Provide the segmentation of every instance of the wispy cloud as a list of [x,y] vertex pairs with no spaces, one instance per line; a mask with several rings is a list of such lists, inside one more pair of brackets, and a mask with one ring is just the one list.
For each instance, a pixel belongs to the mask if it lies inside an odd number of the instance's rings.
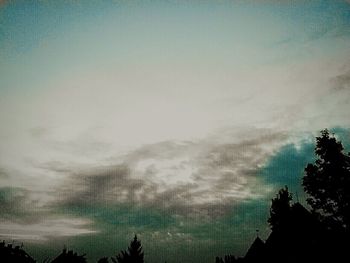
[[0,227],[0,237],[3,239],[7,239],[23,241],[43,241],[62,238],[64,237],[75,236],[86,234],[93,234],[98,232],[90,229],[91,225],[90,221],[85,219],[67,218],[50,218],[48,217],[43,220],[39,222],[35,223],[27,224],[21,224],[17,223],[12,220],[2,221]]
[[4,239],[21,240],[42,241],[54,238],[58,238],[66,236],[74,236],[84,234],[95,233],[97,230],[91,230],[91,223],[89,220],[81,218],[75,218],[71,216],[61,214],[49,207],[43,207],[38,200],[35,200],[35,192],[21,188],[3,187],[0,190],[0,237]]

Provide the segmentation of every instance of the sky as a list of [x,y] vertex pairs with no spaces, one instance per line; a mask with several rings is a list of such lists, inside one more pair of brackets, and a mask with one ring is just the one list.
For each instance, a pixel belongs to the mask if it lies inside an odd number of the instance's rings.
[[86,254],[90,263],[103,256],[115,256],[137,234],[143,244],[146,262],[214,262],[215,257],[227,254],[244,255],[255,237],[257,228],[263,240],[270,233],[267,221],[271,199],[286,184],[302,204],[306,205],[301,182],[305,165],[314,161],[315,136],[324,128],[330,129],[350,151],[350,8],[349,1],[334,0],[156,1],[8,0],[0,3],[0,239],[21,243],[39,260],[57,255],[64,246]]

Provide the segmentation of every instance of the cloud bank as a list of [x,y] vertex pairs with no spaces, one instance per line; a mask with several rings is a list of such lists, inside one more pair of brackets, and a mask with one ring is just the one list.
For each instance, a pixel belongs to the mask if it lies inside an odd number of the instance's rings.
[[[221,216],[231,210],[234,205],[240,202],[260,198],[272,189],[261,188],[261,179],[257,175],[258,170],[286,139],[286,135],[282,133],[272,133],[266,130],[258,130],[253,134],[247,135],[245,140],[232,143],[225,142],[221,137],[214,137],[194,142],[185,141],[181,142],[167,141],[143,146],[123,156],[118,157],[120,164],[92,168],[91,170],[70,171],[70,175],[58,191],[60,197],[59,204],[81,206],[95,204],[103,205],[104,204],[114,205],[126,204],[131,206],[164,209],[176,215],[186,216],[204,219]],[[51,168],[57,170],[55,166]]]

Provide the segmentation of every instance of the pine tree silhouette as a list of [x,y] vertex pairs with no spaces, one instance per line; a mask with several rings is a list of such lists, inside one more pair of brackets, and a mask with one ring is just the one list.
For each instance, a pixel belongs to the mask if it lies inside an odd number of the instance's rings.
[[128,247],[127,251],[121,251],[116,257],[116,259],[112,258],[113,263],[144,263],[144,253],[141,245],[141,241],[137,240],[137,235],[135,235],[133,240],[130,242],[130,246]]

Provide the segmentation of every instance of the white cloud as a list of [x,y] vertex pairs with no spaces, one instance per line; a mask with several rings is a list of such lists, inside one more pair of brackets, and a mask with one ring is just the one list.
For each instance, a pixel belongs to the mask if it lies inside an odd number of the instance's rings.
[[90,229],[91,222],[85,219],[67,218],[52,219],[48,218],[38,223],[32,224],[23,224],[15,223],[11,221],[2,221],[0,225],[0,238],[5,239],[17,240],[24,241],[30,240],[31,241],[43,241],[48,240],[53,238],[57,238],[80,235],[87,234],[92,234],[98,232]]

